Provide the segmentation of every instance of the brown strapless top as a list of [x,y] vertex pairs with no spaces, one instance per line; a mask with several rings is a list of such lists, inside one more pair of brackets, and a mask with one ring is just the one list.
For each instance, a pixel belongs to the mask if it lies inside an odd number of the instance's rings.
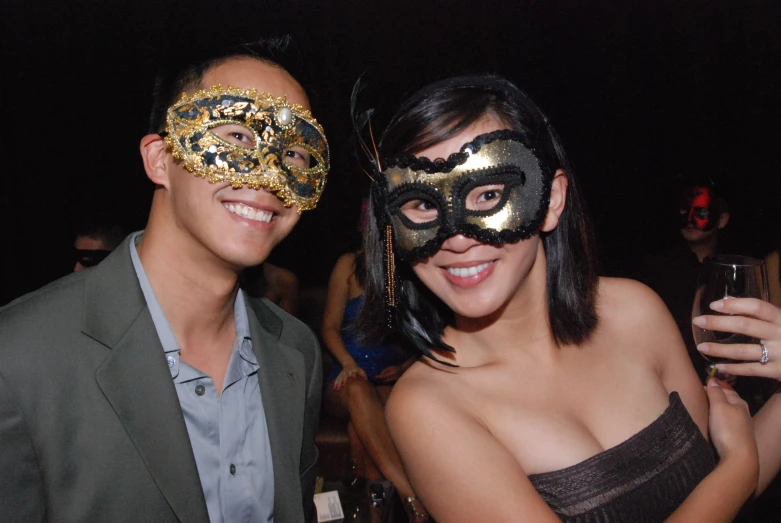
[[529,479],[546,502],[565,523],[641,523],[662,522],[679,506],[688,495],[715,467],[715,454],[684,406],[677,393],[673,391],[670,395],[670,402],[663,414],[647,427],[624,442],[573,466],[552,472],[530,475]]

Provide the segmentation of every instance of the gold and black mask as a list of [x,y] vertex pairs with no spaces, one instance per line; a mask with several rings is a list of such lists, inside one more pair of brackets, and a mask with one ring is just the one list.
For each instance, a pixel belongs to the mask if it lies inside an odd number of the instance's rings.
[[276,193],[286,207],[296,205],[299,213],[315,208],[324,187],[330,163],[328,145],[322,128],[309,112],[298,105],[288,103],[284,97],[276,98],[266,93],[258,93],[255,89],[245,90],[230,86],[226,88],[216,85],[207,90],[199,91],[191,95],[184,94],[181,99],[168,110],[166,131],[162,134],[174,155],[188,171],[213,183],[228,182],[236,189],[246,185],[254,189],[266,188]]
[[385,163],[380,180],[385,219],[392,227],[397,251],[402,261],[413,262],[432,256],[447,238],[457,234],[462,234],[492,245],[511,243],[527,238],[538,232],[547,211],[554,169],[541,160],[535,149],[526,145],[522,134],[514,131],[502,130],[478,136],[446,160],[440,159],[433,161],[424,157],[405,156]]

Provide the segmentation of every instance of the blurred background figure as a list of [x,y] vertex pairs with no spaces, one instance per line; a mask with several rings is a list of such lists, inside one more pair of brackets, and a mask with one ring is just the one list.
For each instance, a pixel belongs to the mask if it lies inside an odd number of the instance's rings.
[[105,215],[99,215],[84,219],[77,228],[74,244],[75,263],[73,267],[73,273],[96,265],[105,259],[122,241],[125,237],[125,233],[117,221]]
[[771,252],[766,256],[765,260],[767,272],[770,302],[777,307],[781,307],[781,270],[780,253],[779,248]]
[[[395,383],[403,373],[417,358],[416,354],[391,343],[373,344],[363,343],[359,333],[353,327],[354,320],[363,305],[363,282],[366,275],[362,251],[344,253],[337,261],[330,276],[320,338],[334,363],[324,381],[324,405],[327,413],[348,421],[350,448],[356,476],[374,480],[386,479],[391,481],[404,503],[410,522],[426,521],[425,512],[419,504],[413,504],[409,499],[415,496],[389,432],[385,419],[385,404]],[[366,222],[367,202],[363,201],[357,232],[362,233]]]
[[681,239],[664,251],[650,255],[637,269],[633,276],[653,289],[662,299],[670,311],[677,324],[685,343],[691,360],[700,378],[704,383],[706,361],[696,349],[692,333],[691,318],[695,289],[702,261],[705,257],[722,252],[722,232],[729,222],[730,216],[728,203],[714,181],[710,179],[690,179],[681,183],[678,190],[678,206],[674,211],[670,201],[671,212],[678,212],[678,234]]
[[263,264],[245,269],[241,276],[241,286],[248,294],[254,297],[265,297],[293,316],[299,316],[299,278],[291,271],[264,261]]
[[723,195],[717,194],[713,182],[686,187],[683,191],[683,197],[679,210],[681,221],[680,233],[686,242],[689,248],[697,257],[698,261],[702,262],[705,257],[716,254],[719,246],[719,233],[728,224],[730,216],[727,202]]

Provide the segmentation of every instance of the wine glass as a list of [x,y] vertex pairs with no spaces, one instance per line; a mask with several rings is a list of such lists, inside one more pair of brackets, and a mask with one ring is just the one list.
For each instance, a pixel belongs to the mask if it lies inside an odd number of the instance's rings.
[[[766,269],[764,261],[746,256],[730,255],[718,255],[705,258],[699,273],[692,312],[692,318],[703,315],[723,315],[708,306],[714,301],[732,297],[751,297],[769,301]],[[693,336],[696,344],[707,342],[730,344],[760,344],[759,339],[747,335],[709,330],[693,325]],[[706,368],[707,375],[729,380],[731,376],[721,372],[715,367],[715,363],[723,362],[728,363],[735,360],[702,355],[711,362]]]

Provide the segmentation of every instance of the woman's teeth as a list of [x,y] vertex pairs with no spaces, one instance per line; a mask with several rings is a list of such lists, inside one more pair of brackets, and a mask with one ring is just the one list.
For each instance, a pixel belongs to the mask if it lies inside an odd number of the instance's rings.
[[228,203],[223,206],[231,212],[238,215],[251,220],[268,223],[270,222],[273,216],[273,212],[255,209],[246,205],[235,203]]
[[447,270],[452,275],[463,278],[472,276],[476,275],[494,263],[493,261],[491,262],[487,262],[476,266],[465,268],[456,268],[448,267]]

